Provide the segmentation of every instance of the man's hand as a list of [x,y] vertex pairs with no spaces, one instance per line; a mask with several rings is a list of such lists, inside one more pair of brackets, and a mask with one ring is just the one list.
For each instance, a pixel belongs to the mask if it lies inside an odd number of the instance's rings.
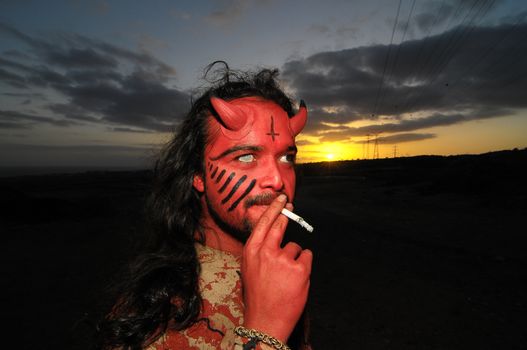
[[244,322],[245,327],[259,330],[280,340],[286,342],[298,320],[305,306],[309,289],[312,260],[312,254],[310,250],[303,250],[298,244],[290,242],[281,249],[281,244],[288,221],[284,215],[280,215],[281,210],[285,207],[292,210],[292,204],[286,204],[286,195],[280,195],[272,203],[259,220],[244,247],[242,265],[242,276],[244,291],[244,301],[245,305]]

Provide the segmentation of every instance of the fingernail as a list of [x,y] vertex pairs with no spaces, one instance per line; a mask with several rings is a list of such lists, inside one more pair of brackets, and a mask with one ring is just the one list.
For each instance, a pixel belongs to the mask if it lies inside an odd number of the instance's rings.
[[281,194],[277,197],[279,202],[285,202],[287,198],[285,194]]

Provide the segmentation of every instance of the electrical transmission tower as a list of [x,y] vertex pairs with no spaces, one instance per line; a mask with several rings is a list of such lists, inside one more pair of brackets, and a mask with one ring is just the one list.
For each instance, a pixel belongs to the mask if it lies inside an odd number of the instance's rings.
[[374,144],[373,155],[373,159],[379,159],[379,152],[378,141],[378,137],[380,133],[376,133],[375,135],[374,133]]
[[[363,158],[365,159],[369,159],[369,150],[370,138],[371,134],[366,134],[366,141],[365,146],[366,144],[365,153],[365,157],[363,153]],[[364,152],[364,147],[363,149]],[[364,144],[362,145],[364,146]]]

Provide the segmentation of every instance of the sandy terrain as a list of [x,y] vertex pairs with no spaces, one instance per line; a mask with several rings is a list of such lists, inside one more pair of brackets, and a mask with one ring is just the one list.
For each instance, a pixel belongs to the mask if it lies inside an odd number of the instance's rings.
[[[526,150],[465,157],[427,157],[305,165],[300,168],[301,176],[295,210],[316,228],[312,235],[292,223],[287,236],[316,252],[309,308],[313,327],[312,342],[319,349],[527,349],[527,267],[525,219],[527,215]],[[94,322],[108,305],[103,290],[139,245],[142,229],[141,210],[149,179],[149,172],[99,172],[73,175],[38,176],[0,179],[0,229],[5,242],[2,246],[3,306],[2,319],[8,325],[7,334],[22,342],[16,349],[90,349]]]

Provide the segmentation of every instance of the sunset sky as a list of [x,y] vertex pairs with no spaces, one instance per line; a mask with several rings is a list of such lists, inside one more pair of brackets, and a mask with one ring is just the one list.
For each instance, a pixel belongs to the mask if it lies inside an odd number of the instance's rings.
[[257,0],[164,1],[0,0],[0,167],[40,166],[111,167],[148,167],[158,147],[170,137],[169,131],[188,110],[194,89],[203,85],[203,70],[211,61],[224,60],[234,69],[279,68],[282,85],[297,104],[303,98],[310,111],[307,129],[297,138],[300,162],[430,154],[446,155],[484,152],[527,147],[527,2],[522,0],[384,0],[300,1]]

